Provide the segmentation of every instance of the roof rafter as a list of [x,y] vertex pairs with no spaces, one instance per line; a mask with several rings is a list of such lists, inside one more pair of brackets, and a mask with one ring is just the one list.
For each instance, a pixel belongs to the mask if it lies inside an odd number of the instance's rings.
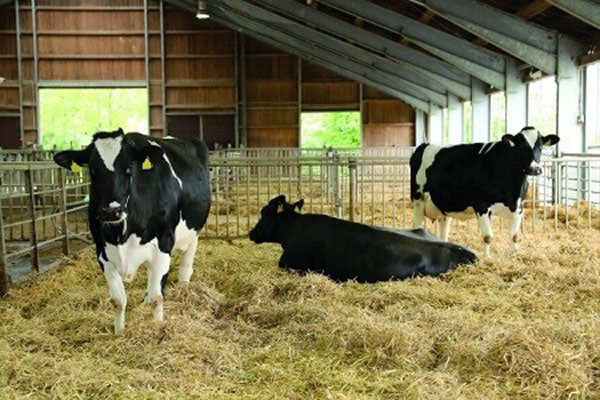
[[513,56],[530,64],[543,71],[552,74],[557,72],[557,57],[558,35],[553,32],[522,20],[522,19],[494,8],[475,0],[454,0],[450,2],[446,0],[409,0],[412,2],[423,6],[435,12],[442,17],[480,37],[509,53]]
[[359,16],[373,24],[406,37],[415,44],[495,87],[503,89],[505,84],[506,59],[502,55],[480,47],[470,42],[424,24],[380,6],[364,0],[317,0],[321,3],[355,16]]
[[[401,76],[411,76],[415,74],[428,82],[421,85],[439,91],[440,87],[464,99],[470,99],[470,89],[471,77],[457,68],[438,59],[365,30],[348,23],[340,21],[322,12],[314,10],[291,0],[262,0],[260,4],[267,4],[278,11],[303,21],[309,25],[319,26],[323,30],[351,41],[400,62],[400,64],[392,63],[385,58],[377,57],[378,64],[382,64],[385,70]],[[348,47],[348,52],[354,52],[353,48]],[[415,83],[419,82],[417,76]]]
[[600,29],[600,1],[596,0],[546,0],[551,4],[576,17],[581,20],[599,29]]
[[[407,87],[396,89],[388,84],[386,75],[377,71],[352,61],[345,60],[332,53],[315,47],[311,44],[275,29],[268,23],[252,19],[237,9],[242,2],[238,0],[226,3],[222,0],[211,0],[208,4],[209,14],[222,24],[276,47],[297,55],[304,59],[321,65],[349,78],[373,87],[400,99],[414,107],[427,112],[430,107],[430,102],[419,94],[414,92]],[[233,8],[228,7],[233,4]]]
[[[252,19],[275,28],[291,37],[307,43],[314,49],[321,48],[332,54],[336,54],[345,58],[346,62],[353,62],[367,66],[375,74],[381,75],[389,86],[398,90],[403,90],[417,94],[441,106],[447,106],[447,93],[444,86],[420,75],[404,65],[398,64],[349,43],[344,40],[338,39],[267,10],[245,1],[235,0],[220,0],[219,3],[236,12],[244,14]],[[263,0],[260,4],[272,4],[267,0]]]

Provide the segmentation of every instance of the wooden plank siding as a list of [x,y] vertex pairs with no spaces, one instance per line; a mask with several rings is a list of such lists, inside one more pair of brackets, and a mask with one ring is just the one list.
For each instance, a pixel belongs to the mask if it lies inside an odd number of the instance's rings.
[[363,92],[362,111],[363,137],[362,146],[411,146],[415,144],[415,113],[413,108],[407,104],[375,89],[365,87]]
[[298,58],[280,51],[263,43],[247,38],[245,45],[245,77],[247,121],[247,139],[248,147],[299,147],[299,121],[298,100],[299,96],[298,79]]
[[0,8],[0,76],[4,80],[0,85],[0,148],[11,149],[22,147],[21,120],[21,99],[19,64],[19,56],[17,36],[17,17],[14,5],[10,4]]
[[[248,147],[295,147],[299,145],[300,113],[314,111],[361,111],[363,120],[363,145],[402,145],[414,141],[414,111],[404,103],[310,63],[253,39],[241,35],[210,20],[199,20],[191,13],[162,0],[21,0],[0,7],[0,76],[7,80],[0,85],[0,117],[12,118],[5,126],[14,128],[18,117],[18,140],[25,146],[38,143],[38,89],[46,87],[143,87],[148,90],[149,112],[149,133],[154,136],[169,134],[169,124],[191,131],[179,131],[181,135],[206,136],[216,145],[245,143]],[[219,120],[227,127],[215,130]]]

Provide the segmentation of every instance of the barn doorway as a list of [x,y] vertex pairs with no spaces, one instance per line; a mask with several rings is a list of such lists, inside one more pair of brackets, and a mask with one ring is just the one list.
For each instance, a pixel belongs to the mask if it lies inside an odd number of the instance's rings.
[[347,148],[357,148],[361,147],[361,120],[359,112],[306,112],[301,114],[301,125],[300,144],[302,148],[320,148],[324,147]]
[[45,88],[39,90],[40,118],[40,143],[43,149],[56,149],[79,148],[88,144],[93,134],[99,131],[111,131],[121,128],[126,132],[135,131],[148,134],[148,91],[144,88]]

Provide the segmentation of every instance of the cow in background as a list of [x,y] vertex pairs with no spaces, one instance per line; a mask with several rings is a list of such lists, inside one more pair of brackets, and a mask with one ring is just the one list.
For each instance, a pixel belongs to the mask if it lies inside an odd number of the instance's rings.
[[124,331],[127,299],[123,282],[131,281],[142,262],[148,262],[148,278],[145,302],[153,305],[153,316],[156,321],[163,321],[164,288],[170,267],[171,255],[174,250],[182,250],[179,283],[189,282],[192,273],[199,232],[206,222],[210,206],[210,196],[207,147],[201,141],[194,139],[184,141],[172,138],[153,138],[137,133],[125,133],[120,129],[113,132],[99,132],[94,135],[91,143],[83,150],[68,150],[57,153],[53,158],[58,165],[76,172],[82,167],[88,167],[91,181],[88,215],[90,230],[96,246],[97,257],[108,284],[111,300],[115,308],[114,333],[119,334]]
[[543,146],[552,146],[559,142],[559,137],[555,135],[542,136],[534,127],[525,127],[517,135],[506,134],[497,142],[465,144],[444,147],[431,144],[422,144],[416,148],[410,159],[411,181],[411,199],[413,203],[413,223],[415,228],[423,226],[424,216],[438,222],[442,238],[447,241],[451,217],[466,218],[477,217],[479,229],[484,241],[484,255],[489,257],[492,238],[491,216],[496,215],[510,220],[509,227],[509,234],[515,248],[523,213],[523,199],[528,187],[527,176],[538,176],[543,172],[539,163]]
[[464,247],[444,242],[422,229],[403,231],[379,228],[318,214],[300,214],[304,200],[291,204],[287,202],[285,196],[281,195],[272,199],[261,211],[261,218],[249,234],[249,238],[256,243],[270,242],[282,244],[283,253],[279,261],[279,267],[303,272],[310,271],[321,273],[336,281],[355,280],[359,282],[374,282],[408,278],[423,275],[439,275],[462,264],[474,264],[477,260],[475,254]]

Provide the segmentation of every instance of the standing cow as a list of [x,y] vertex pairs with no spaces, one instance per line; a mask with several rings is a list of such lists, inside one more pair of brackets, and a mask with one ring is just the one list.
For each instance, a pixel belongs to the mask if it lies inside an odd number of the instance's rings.
[[261,211],[261,218],[249,234],[249,238],[256,243],[270,242],[282,244],[283,253],[279,261],[279,267],[295,270],[302,272],[311,271],[322,273],[334,280],[341,281],[354,279],[360,282],[373,282],[407,278],[420,275],[436,275],[444,273],[462,264],[471,264],[477,261],[476,255],[464,247],[444,242],[422,229],[403,231],[379,228],[318,214],[299,214],[304,202],[301,200],[293,204],[287,203],[284,195],[272,199]]
[[451,217],[460,218],[477,217],[479,229],[485,243],[484,255],[489,256],[492,233],[490,217],[493,214],[510,220],[509,233],[515,247],[518,239],[518,233],[523,213],[523,198],[528,188],[527,175],[536,176],[542,174],[542,169],[539,165],[542,147],[555,145],[559,141],[559,137],[555,135],[542,136],[534,127],[525,127],[516,135],[505,134],[498,142],[466,144],[445,147],[429,144],[422,144],[417,147],[410,160],[411,178],[411,195],[414,211],[413,219],[414,227],[422,227],[425,217],[438,221],[442,238],[447,241]]
[[199,140],[184,141],[171,138],[153,138],[137,133],[125,133],[120,129],[113,132],[99,132],[94,135],[91,143],[84,150],[68,150],[57,153],[54,157],[56,164],[76,172],[83,166],[88,167],[91,180],[88,216],[90,230],[96,246],[97,257],[108,284],[111,299],[116,311],[114,330],[116,334],[122,333],[125,326],[125,312],[127,301],[123,281],[130,283],[142,262],[148,262],[148,278],[145,302],[153,305],[153,316],[156,321],[163,321],[164,288],[173,250],[183,251],[179,273],[179,283],[189,282],[193,269],[193,261],[197,246],[199,232],[206,222],[210,206],[210,196],[207,147]]

